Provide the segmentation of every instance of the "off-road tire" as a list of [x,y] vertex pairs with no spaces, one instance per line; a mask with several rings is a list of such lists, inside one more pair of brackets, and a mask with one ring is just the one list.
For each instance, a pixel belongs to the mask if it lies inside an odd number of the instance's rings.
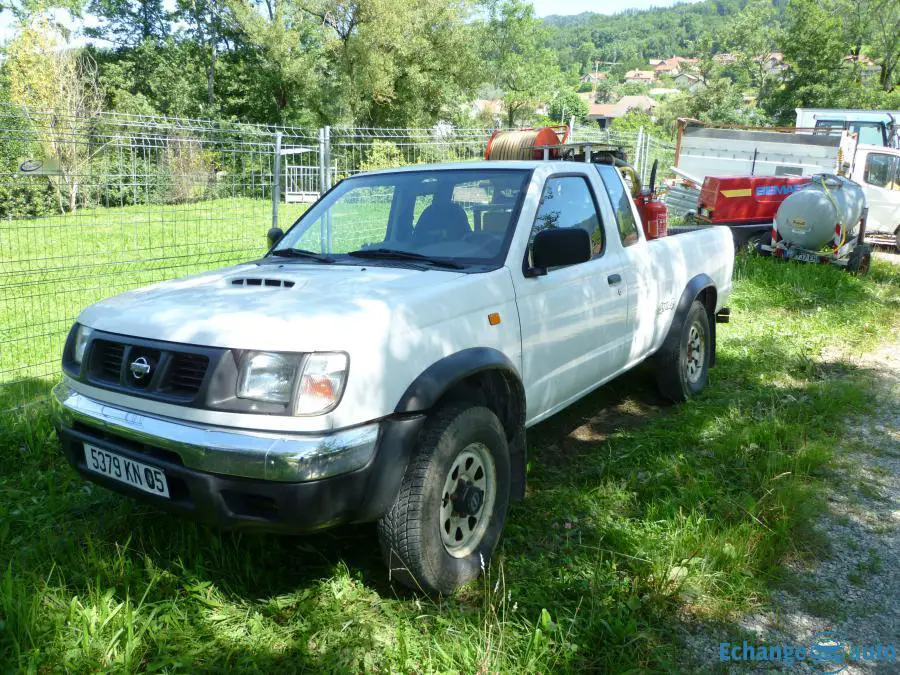
[[[657,382],[661,395],[675,402],[684,402],[704,389],[708,381],[711,352],[713,345],[708,312],[700,300],[694,300],[681,323],[675,322],[656,358]],[[694,341],[699,336],[703,354],[694,355],[694,348],[689,349],[689,341]]]
[[856,246],[850,254],[846,268],[848,272],[860,276],[864,276],[868,274],[871,266],[872,250],[870,245],[866,244],[861,244]]
[[[389,510],[378,522],[379,542],[382,555],[388,567],[391,580],[428,594],[449,594],[477,577],[489,561],[502,532],[510,496],[510,456],[504,429],[495,414],[487,408],[466,403],[452,403],[438,409],[431,414],[420,434],[415,451],[406,469],[399,492]],[[468,447],[486,447],[493,462],[496,490],[492,500],[491,513],[487,514],[488,498],[482,504],[487,520],[486,528],[472,551],[459,557],[450,554],[441,533],[443,493],[455,462]]]

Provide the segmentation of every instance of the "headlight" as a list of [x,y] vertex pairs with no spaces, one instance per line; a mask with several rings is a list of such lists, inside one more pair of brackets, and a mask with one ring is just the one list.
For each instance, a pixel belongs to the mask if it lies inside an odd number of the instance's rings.
[[299,355],[259,352],[251,352],[244,360],[238,383],[237,397],[287,405],[291,400],[299,359]]
[[75,336],[73,348],[73,353],[72,357],[75,364],[81,365],[83,360],[86,348],[93,331],[92,329],[82,325],[78,325]]
[[300,378],[296,410],[297,414],[312,414],[323,413],[335,407],[341,398],[346,381],[348,369],[348,356],[343,353],[323,353],[311,353],[307,359]]
[[311,353],[304,357],[298,354],[259,352],[250,352],[243,360],[238,382],[237,397],[288,406],[294,400],[293,413],[302,415],[321,414],[334,408],[340,400],[347,379],[348,357],[343,353]]

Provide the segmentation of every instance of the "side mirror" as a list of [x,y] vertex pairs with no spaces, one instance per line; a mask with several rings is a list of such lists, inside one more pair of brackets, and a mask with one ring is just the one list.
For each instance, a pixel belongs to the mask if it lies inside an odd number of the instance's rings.
[[547,229],[540,232],[535,236],[532,246],[532,257],[533,265],[532,276],[539,276],[545,274],[547,268],[572,265],[582,263],[590,260],[592,256],[592,250],[590,234],[584,229],[580,227],[562,228]]
[[277,227],[273,227],[267,231],[267,238],[270,248],[274,247],[284,236],[284,233],[282,229]]

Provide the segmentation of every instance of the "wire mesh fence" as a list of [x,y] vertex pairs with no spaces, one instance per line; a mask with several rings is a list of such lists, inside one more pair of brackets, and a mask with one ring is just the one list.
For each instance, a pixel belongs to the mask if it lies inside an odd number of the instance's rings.
[[621,146],[626,152],[630,163],[636,168],[642,183],[648,182],[654,161],[658,161],[658,180],[668,176],[675,160],[675,148],[673,144],[646,133],[643,128],[635,132],[622,132],[590,126],[581,126],[573,128],[572,137],[573,142],[594,142]]
[[[361,171],[412,164],[482,159],[491,129],[458,129],[445,124],[426,129],[295,128],[103,113],[86,117],[0,105],[0,413],[44,398],[59,373],[58,362],[67,333],[81,309],[106,297],[153,283],[251,259],[265,252],[265,231],[274,224],[287,227],[324,191],[336,181]],[[574,138],[622,144],[632,158],[663,156],[670,150],[646,136],[580,128]]]
[[[65,337],[79,310],[94,302],[129,289],[251,258],[264,250],[266,230],[271,223],[276,134],[281,134],[286,146],[303,145],[316,137],[302,130],[219,124],[196,120],[170,120],[107,114],[85,118],[7,107],[0,110],[0,411],[43,397],[59,370],[58,360]],[[303,210],[303,204],[279,204],[285,221]]]

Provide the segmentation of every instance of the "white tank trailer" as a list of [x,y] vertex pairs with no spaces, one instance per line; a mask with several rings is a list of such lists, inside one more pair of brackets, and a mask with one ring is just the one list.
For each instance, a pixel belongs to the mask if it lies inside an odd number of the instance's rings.
[[[843,177],[826,174],[812,176],[811,182],[787,197],[782,203],[775,216],[775,226],[780,236],[788,245],[814,251],[821,249],[825,245],[850,241],[856,231],[866,205],[864,193],[859,185]],[[843,240],[836,232],[837,223],[844,227]]]

